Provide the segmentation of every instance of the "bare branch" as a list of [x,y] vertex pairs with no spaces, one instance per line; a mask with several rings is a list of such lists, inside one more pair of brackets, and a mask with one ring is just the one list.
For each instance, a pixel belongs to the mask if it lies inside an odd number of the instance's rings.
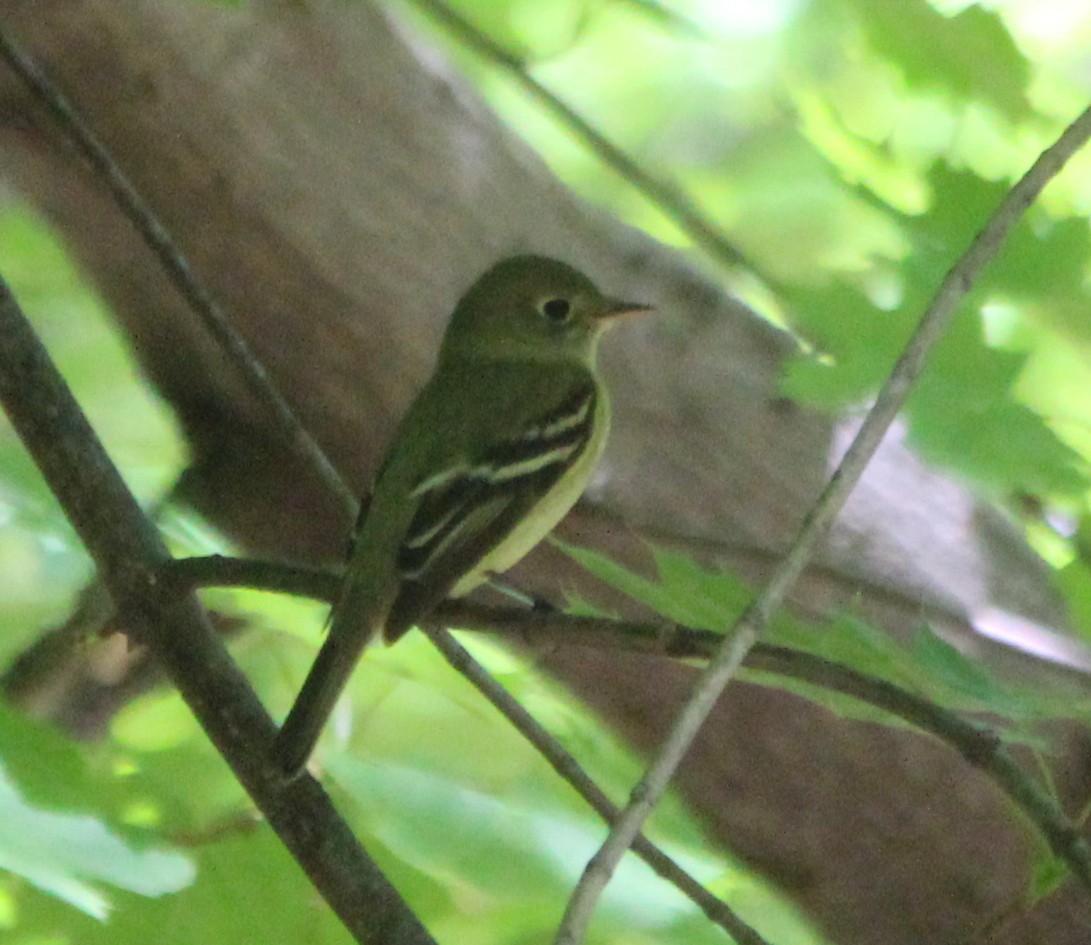
[[[543,756],[555,771],[609,824],[618,815],[618,809],[584,771],[575,758],[551,735],[443,628],[427,628],[428,636],[449,664],[475,687]],[[175,560],[165,576],[180,594],[198,587],[217,586],[239,586],[310,597],[331,603],[335,598],[341,581],[334,575],[317,569],[288,566],[272,562],[216,556]],[[663,878],[674,885],[700,908],[710,920],[720,925],[741,945],[767,945],[762,937],[662,851],[641,835],[634,844],[634,851]],[[452,622],[446,605],[436,616],[442,624]],[[452,600],[450,609],[456,616],[463,604]]]
[[442,0],[413,0],[413,2],[481,56],[504,70],[539,104],[560,123],[582,141],[593,154],[630,184],[693,239],[696,244],[720,265],[729,268],[743,267],[752,271],[757,270],[674,182],[655,176],[528,73],[521,60],[481,31]]
[[[572,755],[523,708],[445,629],[431,629],[426,631],[432,642],[452,667],[478,689],[493,706],[540,752],[557,774],[571,786],[606,823],[612,823],[620,811],[587,774]],[[642,834],[634,839],[633,849],[660,877],[671,883],[696,904],[710,920],[725,929],[739,945],[766,945],[765,939],[731,910],[728,905],[713,895]]]
[[1025,209],[1091,135],[1091,107],[1081,114],[1039,158],[1007,195],[941,284],[850,446],[806,518],[792,546],[768,584],[727,635],[725,642],[710,662],[652,764],[634,788],[629,803],[600,850],[591,858],[572,896],[554,941],[556,945],[577,945],[582,941],[598,900],[620,860],[667,787],[677,767],[718,698],[808,562],[819,540],[824,536],[862,474],[925,364],[926,358],[943,333],[961,302]]
[[332,494],[338,497],[350,519],[356,516],[358,502],[308,431],[303,426],[242,337],[237,332],[216,300],[195,275],[187,259],[107,150],[76,112],[68,100],[34,61],[17,47],[4,30],[0,28],[0,55],[48,111],[98,175],[187,302],[198,315],[209,332],[233,362],[258,400],[269,407],[277,429],[291,449],[311,464]]
[[140,642],[154,650],[197,719],[287,848],[358,942],[427,945],[434,941],[354,837],[319,784],[308,775],[287,783],[268,761],[275,727],[246,680],[231,659],[193,594],[173,594],[160,578],[171,561],[167,549],[122,480],[2,279],[0,281],[0,402],[96,564],[103,583]]
[[[745,657],[744,666],[795,679],[859,700],[942,740],[973,766],[983,771],[1011,798],[1083,886],[1091,890],[1091,847],[1049,793],[1042,790],[1023,772],[997,734],[895,684],[810,653],[758,642]],[[433,615],[436,622],[450,627],[495,633],[521,642],[622,650],[681,659],[710,659],[724,639],[721,634],[670,623],[645,623],[489,606],[454,599],[444,602]],[[263,561],[212,556],[177,560],[172,564],[168,579],[179,582],[179,591],[201,586],[241,586],[332,601],[339,583],[330,572]],[[462,658],[449,656],[446,645],[433,635],[432,639],[455,668],[469,679],[537,747],[536,736],[518,720],[526,712],[516,703],[493,697],[498,686],[493,680],[488,692],[472,674],[465,673]],[[608,822],[613,821],[582,787],[569,781]],[[551,765],[568,781],[567,760],[547,757]]]

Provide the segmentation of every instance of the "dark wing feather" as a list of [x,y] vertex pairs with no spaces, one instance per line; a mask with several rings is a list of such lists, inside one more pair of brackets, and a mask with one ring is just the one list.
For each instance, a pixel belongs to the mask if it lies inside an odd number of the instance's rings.
[[386,622],[386,639],[393,641],[444,599],[464,575],[472,571],[488,553],[498,546],[558,481],[590,442],[595,411],[596,389],[591,379],[575,387],[563,401],[533,419],[517,436],[490,445],[478,461],[418,485],[419,503],[396,560],[404,581]]

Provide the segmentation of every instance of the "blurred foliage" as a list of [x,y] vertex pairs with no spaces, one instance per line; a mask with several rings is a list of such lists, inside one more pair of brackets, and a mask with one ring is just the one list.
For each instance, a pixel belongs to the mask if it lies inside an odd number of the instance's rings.
[[[768,3],[563,0],[543,8],[531,0],[455,1],[451,6],[522,58],[528,71],[653,173],[679,184],[757,269],[749,274],[708,270],[763,314],[795,332],[803,344],[783,380],[786,395],[833,411],[873,395],[944,274],[1009,186],[1087,102],[1086,54],[1091,8],[1078,0],[969,2],[840,0],[774,0]],[[976,289],[921,380],[907,411],[912,442],[922,455],[973,481],[982,491],[1021,514],[1029,497],[1041,514],[1027,524],[1029,537],[1056,566],[1088,571],[1071,536],[1087,513],[1091,450],[1091,322],[1086,317],[1091,155],[1083,153],[1053,182]],[[691,241],[670,215],[600,163],[522,93],[508,76],[457,46],[423,18],[501,112],[569,185],[667,242],[689,248]],[[1080,596],[1086,581],[1065,580],[1062,591]],[[1090,609],[1082,597],[1072,601],[1079,614]]]
[[[948,644],[923,621],[906,646],[851,613],[832,614],[820,621],[804,621],[782,612],[774,618],[763,640],[860,670],[875,679],[884,680],[948,710],[987,717],[991,730],[1007,742],[1037,748],[1045,745],[1032,726],[1038,722],[1070,717],[1091,726],[1091,694],[1083,696],[1001,679]],[[756,591],[730,574],[704,569],[686,556],[667,549],[651,547],[656,571],[654,578],[631,572],[598,552],[564,545],[564,551],[602,580],[670,620],[689,627],[722,632],[740,617]],[[887,710],[836,692],[760,670],[743,669],[741,677],[758,683],[796,692],[842,716],[892,726],[906,725]],[[576,603],[575,611],[594,613],[586,604]]]
[[[755,267],[752,273],[708,271],[802,340],[784,379],[786,394],[833,411],[871,397],[936,285],[1002,194],[1086,100],[1091,8],[1082,0],[1006,0],[989,3],[851,0],[459,0],[455,7],[524,60],[528,70],[657,175],[677,181]],[[10,942],[346,942],[345,935],[252,809],[175,694],[160,691],[127,707],[102,743],[74,744],[11,712],[0,714],[0,931]],[[369,656],[320,747],[318,760],[354,827],[442,942],[488,943],[538,940],[556,921],[569,886],[603,829],[542,762],[420,639],[410,637],[396,648]],[[1091,156],[1083,153],[1048,190],[974,293],[915,393],[908,415],[914,446],[1011,508],[1052,565],[1080,630],[1091,636],[1088,465],[1091,449],[1091,322],[1085,315]],[[134,490],[149,506],[166,495],[185,458],[169,416],[138,376],[107,317],[40,220],[13,203],[0,212],[0,265]],[[0,656],[6,665],[45,627],[63,619],[90,569],[77,541],[7,427],[0,428]],[[1088,719],[1091,709],[996,681],[923,628],[904,648],[848,614],[816,627],[781,619],[774,637],[897,682],[953,708],[990,714],[1008,739],[1034,746],[1034,721],[1062,712]],[[689,249],[686,233],[665,212],[600,164],[498,72],[456,45],[401,0],[391,8],[431,33],[565,182],[666,242]],[[251,593],[217,592],[209,603],[251,621],[233,650],[274,713],[285,712],[320,637],[321,607]],[[803,921],[752,874],[711,847],[681,805],[671,798],[657,813],[649,832],[778,945],[819,942]],[[638,773],[638,761],[561,693],[503,652],[479,643],[475,649],[513,693],[556,733],[612,795],[620,798]],[[594,926],[596,942],[723,941],[693,908],[637,863],[626,866]],[[661,611],[695,625],[721,628],[749,592],[737,582],[660,551],[658,581],[637,578],[586,552],[583,562]],[[176,548],[189,552],[228,550],[201,523],[168,509],[161,524]],[[762,674],[754,680],[793,689],[846,715],[895,723],[860,703]],[[1035,889],[1052,888],[1056,865],[1043,859]]]

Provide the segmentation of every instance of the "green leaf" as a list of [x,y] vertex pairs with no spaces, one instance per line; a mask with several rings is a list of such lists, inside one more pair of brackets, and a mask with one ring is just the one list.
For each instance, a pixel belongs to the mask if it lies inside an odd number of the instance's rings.
[[542,811],[515,809],[496,798],[421,771],[393,765],[376,766],[344,754],[327,754],[327,769],[339,787],[358,801],[369,830],[388,848],[425,875],[473,875],[478,895],[509,895],[531,899],[541,896],[543,889],[560,885],[559,867],[540,845],[551,828],[557,828],[554,838],[576,827],[556,822]]
[[100,820],[90,815],[42,810],[27,803],[5,773],[0,770],[0,867],[22,876],[36,887],[101,920],[106,918],[111,908],[111,899],[101,888],[104,884],[152,898],[179,891],[194,882],[195,870],[192,861],[180,853],[163,849],[135,850],[110,831]]
[[[1021,286],[1018,268],[1006,271],[1002,257],[967,302],[932,355],[909,400],[910,442],[927,460],[958,471],[1000,495],[1023,492],[1074,496],[1088,488],[1089,465],[1040,414],[1018,399],[1016,389],[1028,356],[988,344],[978,309],[983,294],[1000,291],[1005,298],[1042,297],[1040,285]],[[851,403],[871,393],[885,377],[943,275],[1002,197],[1004,188],[964,172],[955,172],[936,164],[929,176],[934,201],[926,215],[900,217],[917,250],[903,267],[904,290],[898,306],[883,312],[847,280],[833,279],[818,285],[784,285],[781,290],[792,302],[799,326],[820,345],[825,361],[798,355],[785,374],[783,389],[790,396],[828,408]],[[1016,229],[1022,254],[1034,246],[1044,270],[1051,251],[1070,261],[1060,265],[1058,297],[1076,298],[1088,256],[1087,235],[1067,226],[1050,226],[1042,236],[1025,223]],[[1058,320],[1069,301],[1057,305]]]
[[[803,621],[783,612],[776,615],[765,632],[764,640],[833,661],[879,680],[885,680],[952,711],[990,714],[1001,735],[1008,740],[1036,746],[1042,742],[1026,724],[1046,719],[1081,718],[1091,722],[1091,699],[1076,699],[1067,693],[1055,693],[1002,683],[981,664],[974,663],[923,624],[907,646],[851,613],[838,613],[819,621]],[[751,599],[751,592],[734,576],[705,569],[684,555],[652,547],[660,571],[655,579],[635,574],[601,554],[557,542],[560,547],[599,578],[666,618],[694,628],[727,630]],[[745,667],[743,678],[801,695],[844,717],[901,727],[907,724],[885,709],[826,687],[768,671]]]
[[703,569],[695,565],[686,555],[658,546],[649,544],[658,572],[658,578],[646,577],[624,567],[603,553],[569,544],[555,537],[550,540],[578,563],[602,580],[633,599],[640,601],[661,615],[682,624],[702,629],[724,631],[749,602],[745,586],[728,575]]
[[930,685],[940,690],[945,689],[969,700],[979,703],[982,708],[1011,707],[1012,695],[981,667],[962,654],[953,646],[938,636],[930,627],[922,626],[912,638],[909,650],[918,670]]
[[78,945],[120,945],[154,942],[164,945],[207,945],[211,943],[306,943],[310,945],[350,945],[352,940],[335,915],[309,885],[308,880],[268,827],[202,841],[191,852],[198,866],[197,881],[173,896],[149,900],[119,892],[117,906],[106,923],[91,921],[78,914],[65,915],[49,907],[49,903],[23,896],[27,914],[19,926],[26,942],[57,942],[59,936]]
[[[367,831],[417,873],[456,882],[462,898],[471,897],[480,903],[507,903],[505,910],[518,908],[522,915],[520,935],[538,937],[556,921],[556,911],[604,834],[605,827],[592,816],[578,817],[539,796],[528,806],[520,796],[496,796],[463,787],[423,771],[385,764],[381,766],[342,754],[327,756],[328,770],[337,785],[356,801]],[[645,864],[628,858],[603,898],[601,920],[632,935],[648,935],[653,942],[664,928],[684,927],[693,943],[722,941],[722,934],[699,916],[694,906],[656,876]],[[725,866],[717,858],[701,859],[692,851],[684,855],[685,864],[700,880],[722,875]]]
[[1091,572],[1084,558],[1074,558],[1068,565],[1058,570],[1054,576],[1054,582],[1063,595],[1076,628],[1082,633],[1085,640],[1091,640]]
[[873,53],[882,61],[891,63],[901,70],[911,89],[935,91],[961,101],[983,101],[1012,118],[1025,119],[1031,114],[1027,94],[1030,78],[1030,68],[998,14],[973,4],[954,16],[945,16],[926,0],[900,0],[896,3],[844,0],[842,5],[862,31]]
[[1048,853],[1043,853],[1035,858],[1032,862],[1032,873],[1029,887],[1026,894],[1028,902],[1033,904],[1055,893],[1072,876],[1070,867],[1060,858]]

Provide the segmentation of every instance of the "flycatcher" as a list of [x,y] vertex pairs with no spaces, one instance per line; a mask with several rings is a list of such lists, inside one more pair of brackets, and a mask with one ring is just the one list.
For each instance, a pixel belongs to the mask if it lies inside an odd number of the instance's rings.
[[605,447],[611,417],[607,394],[595,368],[597,345],[605,329],[621,316],[650,308],[603,295],[587,277],[564,263],[544,257],[520,256],[500,261],[478,279],[457,304],[445,333],[434,373],[404,417],[358,522],[353,549],[326,640],[275,742],[275,760],[289,776],[300,772],[367,642],[380,633],[392,643],[448,596],[460,596],[514,565],[554,528],[581,496]]

